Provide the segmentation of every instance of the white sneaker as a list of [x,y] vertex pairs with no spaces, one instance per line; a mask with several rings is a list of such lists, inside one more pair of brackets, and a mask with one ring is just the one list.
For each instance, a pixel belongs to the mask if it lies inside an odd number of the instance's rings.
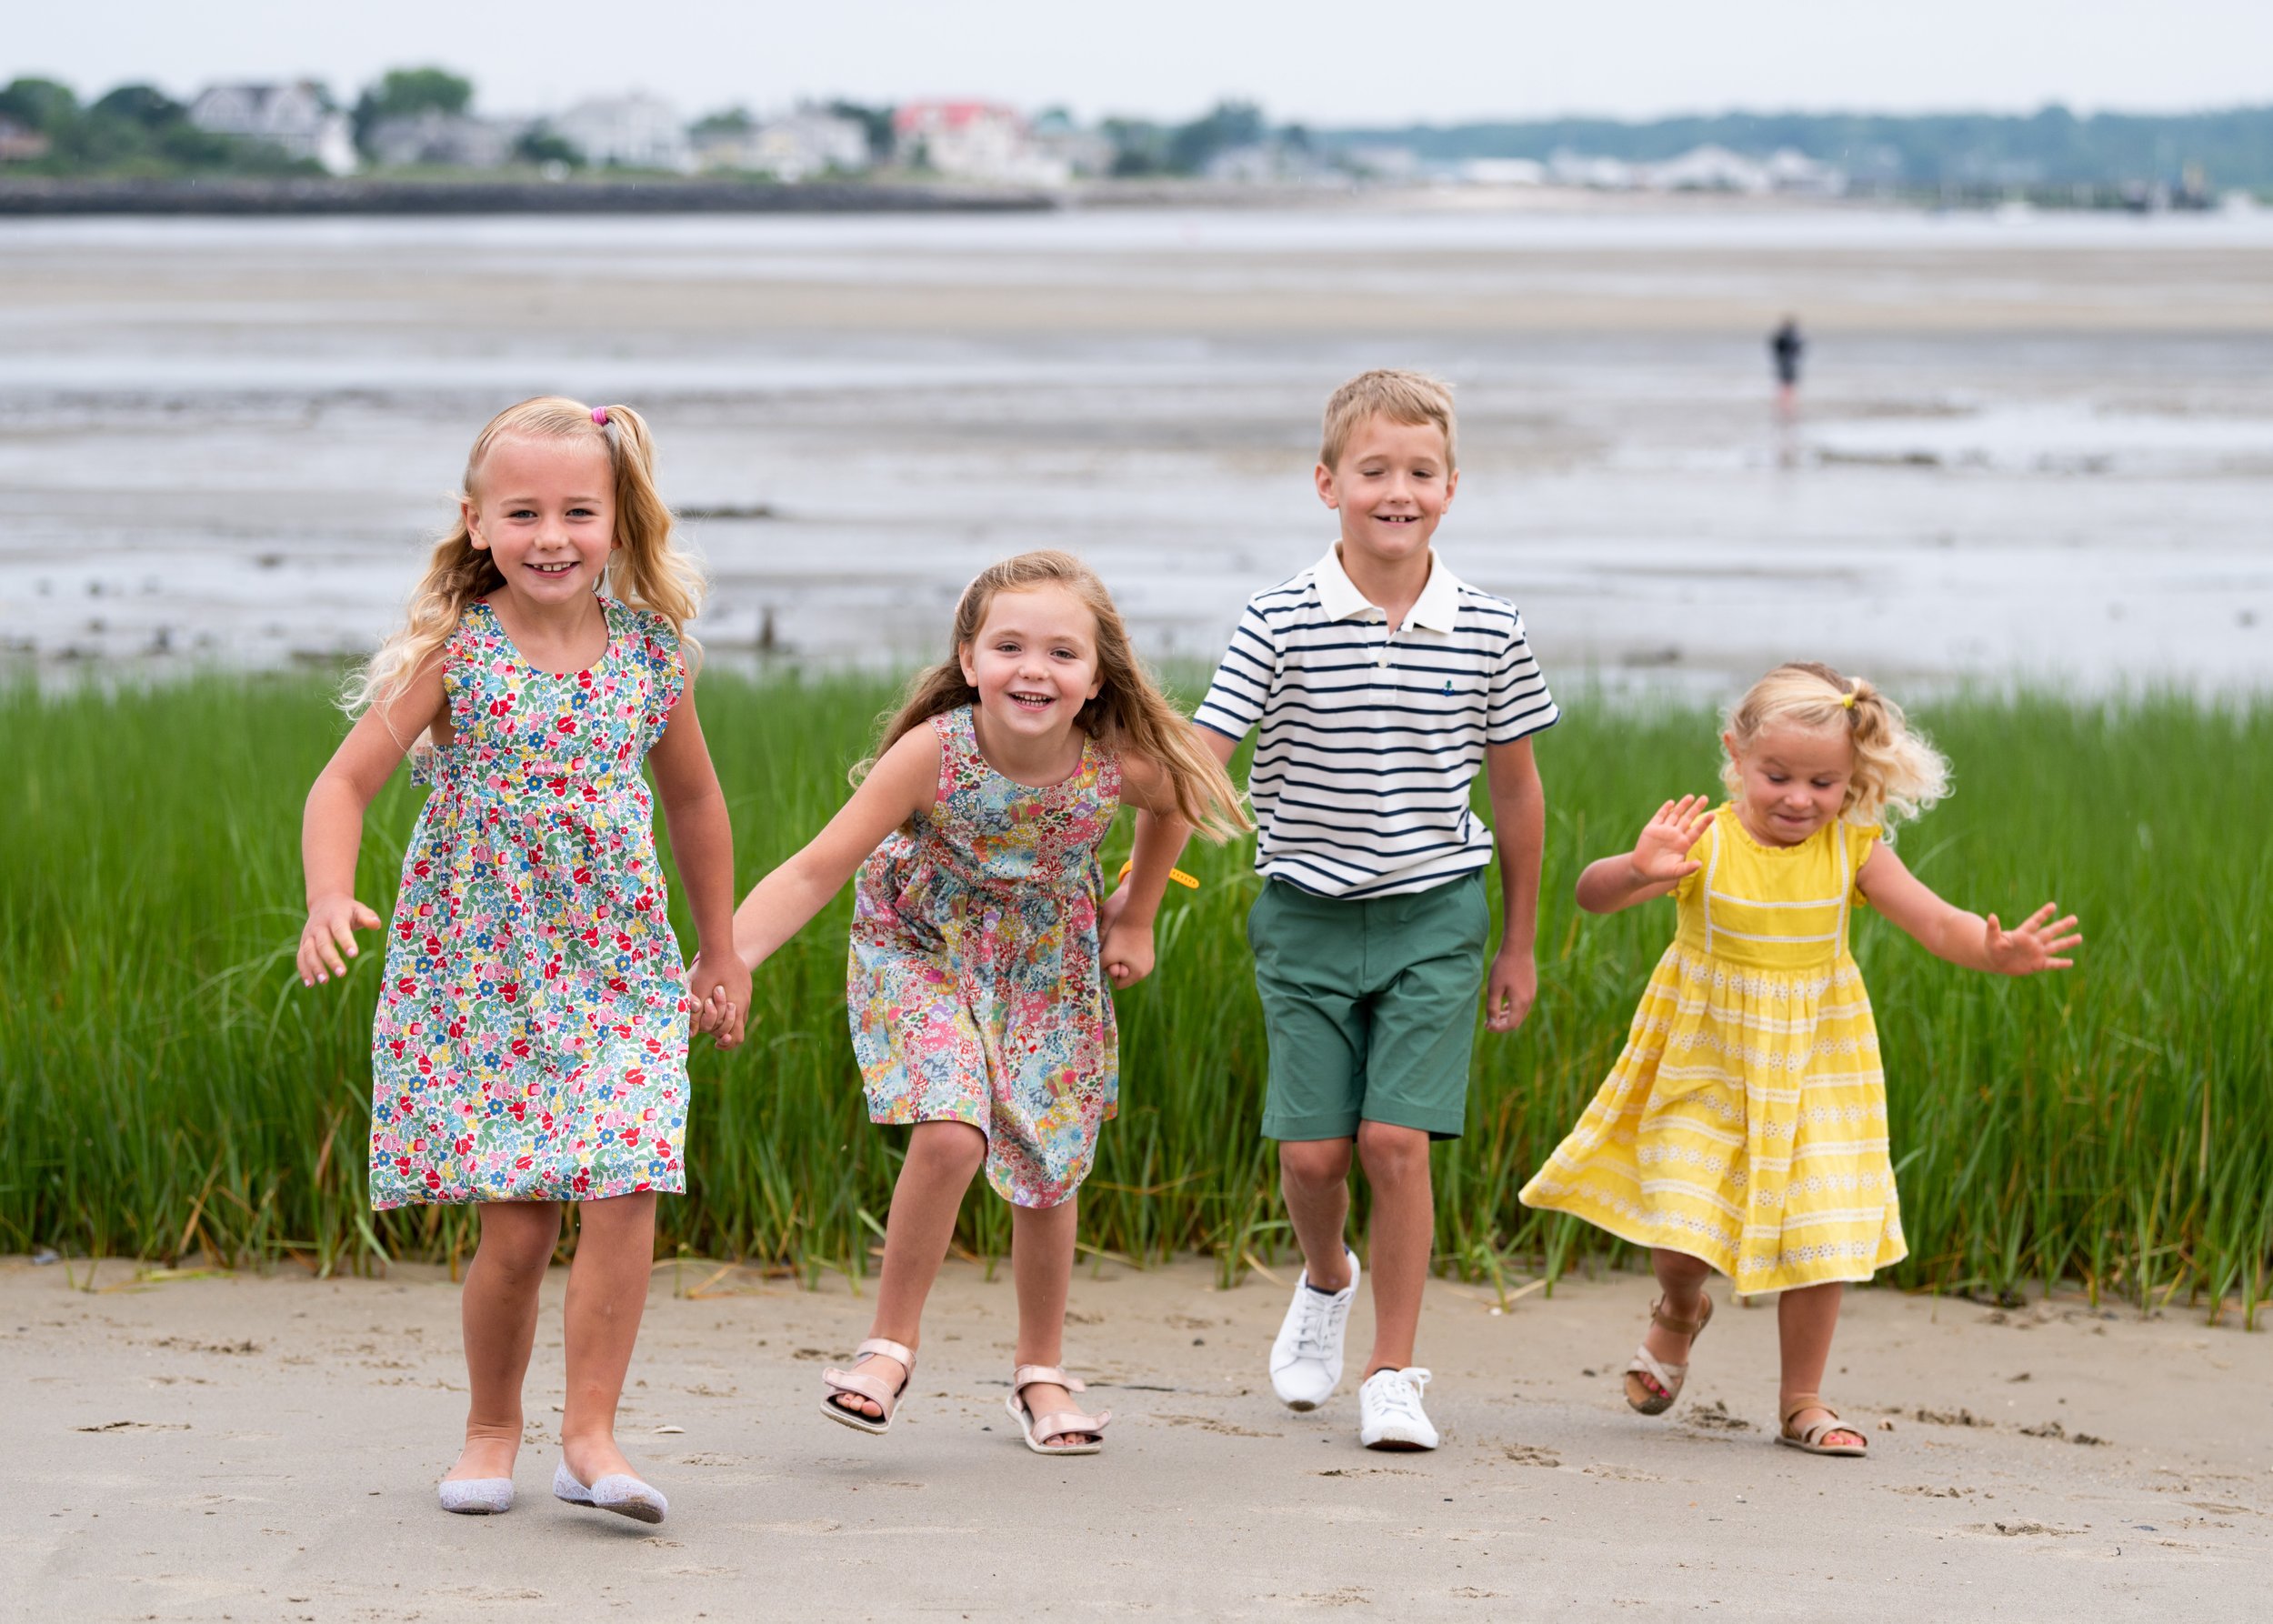
[[1292,1409],[1304,1412],[1316,1408],[1333,1394],[1343,1373],[1345,1336],[1349,1311],[1357,1288],[1360,1271],[1355,1253],[1349,1253],[1351,1281],[1343,1290],[1328,1295],[1310,1288],[1306,1269],[1298,1278],[1291,1302],[1273,1346],[1270,1360],[1271,1381],[1277,1397]]
[[1368,1449],[1411,1450],[1435,1449],[1440,1438],[1422,1408],[1422,1390],[1431,1378],[1431,1372],[1424,1368],[1410,1367],[1401,1369],[1382,1369],[1365,1380],[1360,1388],[1361,1443]]

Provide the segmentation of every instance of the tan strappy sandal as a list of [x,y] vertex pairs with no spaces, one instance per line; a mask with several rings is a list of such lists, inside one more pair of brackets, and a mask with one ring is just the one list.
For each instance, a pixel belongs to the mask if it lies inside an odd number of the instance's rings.
[[[1024,1403],[1023,1393],[1027,1387],[1037,1384],[1058,1385],[1073,1394],[1086,1390],[1085,1382],[1068,1376],[1061,1368],[1039,1365],[1021,1365],[1015,1368],[1006,1405],[1012,1418],[1018,1425],[1026,1446],[1036,1453],[1049,1456],[1095,1455],[1102,1449],[1101,1435],[1112,1418],[1109,1410],[1092,1416],[1070,1409],[1036,1417]],[[1049,1441],[1056,1438],[1075,1434],[1088,1434],[1090,1442],[1057,1446]]]
[[[1667,1364],[1656,1358],[1643,1344],[1625,1371],[1625,1394],[1630,1408],[1646,1416],[1664,1414],[1676,1402],[1685,1382],[1689,1363]],[[1702,1308],[1695,1321],[1680,1318],[1666,1313],[1662,1296],[1651,1309],[1651,1319],[1656,1325],[1690,1338],[1692,1345],[1711,1319],[1714,1301],[1701,1292]],[[1645,1374],[1656,1381],[1662,1391],[1653,1391],[1641,1378]]]
[[[1777,1442],[1812,1454],[1857,1458],[1867,1454],[1867,1440],[1861,1429],[1843,1426],[1837,1412],[1824,1404],[1819,1394],[1802,1394],[1792,1398],[1784,1406]],[[1793,1417],[1809,1408],[1821,1408],[1829,1418],[1817,1421],[1795,1432],[1791,1424]],[[1844,1431],[1866,1441],[1860,1443],[1827,1444],[1821,1440],[1833,1431]]]
[[[880,1356],[898,1361],[906,1372],[896,1388],[887,1388],[881,1378],[855,1369],[826,1368],[822,1374],[826,1390],[820,1403],[824,1413],[838,1423],[878,1437],[889,1431],[897,1403],[906,1391],[915,1369],[915,1355],[907,1346],[885,1338],[874,1338],[863,1341],[855,1348],[855,1366],[865,1357]],[[882,1409],[881,1417],[868,1417],[836,1401],[840,1395],[869,1399]]]

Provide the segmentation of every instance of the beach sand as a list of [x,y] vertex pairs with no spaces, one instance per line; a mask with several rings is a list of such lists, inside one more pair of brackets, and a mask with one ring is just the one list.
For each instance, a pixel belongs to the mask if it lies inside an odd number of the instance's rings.
[[[1873,1289],[1850,1294],[1827,1388],[1874,1443],[1868,1460],[1818,1459],[1774,1447],[1775,1311],[1722,1305],[1679,1408],[1659,1422],[1628,1413],[1617,1388],[1651,1292],[1638,1277],[1576,1280],[1497,1306],[1489,1288],[1433,1282],[1422,1328],[1443,1448],[1431,1455],[1368,1453],[1357,1445],[1354,1382],[1318,1413],[1295,1416],[1271,1398],[1264,1364],[1285,1292],[1257,1275],[1225,1292],[1204,1260],[1144,1270],[1086,1263],[1074,1282],[1068,1357],[1116,1417],[1102,1457],[1048,1462],[1018,1448],[1001,1404],[1015,1320],[1008,1274],[951,1262],[933,1302],[916,1391],[886,1439],[834,1428],[816,1413],[819,1368],[863,1335],[869,1306],[834,1277],[818,1289],[699,1262],[658,1265],[621,1437],[674,1507],[660,1529],[566,1508],[547,1494],[560,1391],[559,1269],[547,1286],[516,1510],[502,1519],[449,1518],[433,1500],[464,1415],[456,1292],[440,1269],[398,1267],[385,1278],[148,1278],[125,1265],[35,1266],[0,1265],[0,1372],[12,1397],[0,1434],[24,1483],[0,1531],[0,1589],[10,1618],[205,1619],[1163,1617],[1604,1618],[1679,1612],[1739,1619],[2262,1618],[2273,1553],[2273,1339],[2176,1306],[2153,1316],[2065,1295],[2015,1310]],[[1350,1345],[1361,1356],[1371,1318],[1361,1297]]]

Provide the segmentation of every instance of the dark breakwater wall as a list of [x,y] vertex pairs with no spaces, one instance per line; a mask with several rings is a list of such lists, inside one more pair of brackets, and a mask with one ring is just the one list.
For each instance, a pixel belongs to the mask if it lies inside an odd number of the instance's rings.
[[1059,201],[1049,193],[974,187],[816,183],[791,185],[719,180],[373,180],[309,177],[226,177],[145,180],[20,178],[0,179],[0,216],[202,215],[205,216],[781,213],[929,212],[1031,212],[1056,208]]

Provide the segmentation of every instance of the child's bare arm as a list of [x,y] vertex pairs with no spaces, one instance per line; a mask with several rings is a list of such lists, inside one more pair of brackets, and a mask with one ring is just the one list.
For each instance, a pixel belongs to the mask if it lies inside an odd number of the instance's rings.
[[[1108,895],[1099,911],[1100,937],[1109,936],[1136,894],[1133,888],[1145,875],[1152,854],[1159,851],[1159,887],[1151,891],[1151,907],[1141,917],[1147,928],[1156,913],[1168,877],[1194,829],[1176,816],[1172,799],[1164,813],[1132,799],[1124,772],[1124,804],[1138,804],[1130,878],[1119,883]],[[1227,768],[1240,742],[1211,728],[1192,724],[1199,742]]]
[[1587,912],[1610,914],[1669,893],[1686,877],[1702,866],[1687,856],[1705,833],[1712,816],[1710,799],[1700,795],[1666,801],[1645,827],[1631,852],[1595,860],[1581,873],[1575,894],[1579,906]]
[[1153,925],[1172,871],[1193,829],[1179,815],[1167,769],[1149,758],[1133,756],[1123,758],[1122,802],[1138,808],[1128,878],[1116,890],[1110,917],[1100,917],[1100,959],[1116,989],[1132,986],[1150,973],[1155,964]]
[[689,992],[698,1002],[696,1029],[714,1032],[719,1048],[731,1048],[741,1042],[749,999],[751,971],[733,949],[732,834],[729,812],[703,734],[692,687],[683,691],[648,758],[671,837],[672,849],[697,932],[697,950],[688,980]]
[[1959,908],[1940,897],[1908,870],[1891,848],[1881,843],[1874,847],[1857,874],[1857,884],[1875,908],[1936,956],[1961,967],[1989,973],[2018,976],[2069,967],[2073,960],[2062,956],[2081,943],[2076,915],[2053,919],[2056,904],[2048,901],[2015,929],[2004,930],[1994,913],[1986,917]]
[[1486,996],[1487,1028],[1493,1031],[1513,1031],[1527,1018],[1537,995],[1536,931],[1545,822],[1544,794],[1529,737],[1487,747],[1486,768],[1503,895],[1502,941],[1488,971]]
[[808,922],[845,885],[866,857],[894,830],[919,813],[929,813],[936,804],[941,757],[937,734],[927,725],[912,728],[886,751],[848,801],[812,841],[769,874],[746,896],[734,915],[732,940],[741,960],[755,969]]
[[404,757],[409,743],[441,717],[446,703],[440,657],[431,658],[389,702],[373,706],[359,718],[315,780],[305,805],[303,830],[304,873],[308,913],[296,953],[296,967],[305,987],[345,973],[345,958],[359,955],[353,930],[376,928],[381,921],[374,909],[354,898],[353,888],[365,812]]

